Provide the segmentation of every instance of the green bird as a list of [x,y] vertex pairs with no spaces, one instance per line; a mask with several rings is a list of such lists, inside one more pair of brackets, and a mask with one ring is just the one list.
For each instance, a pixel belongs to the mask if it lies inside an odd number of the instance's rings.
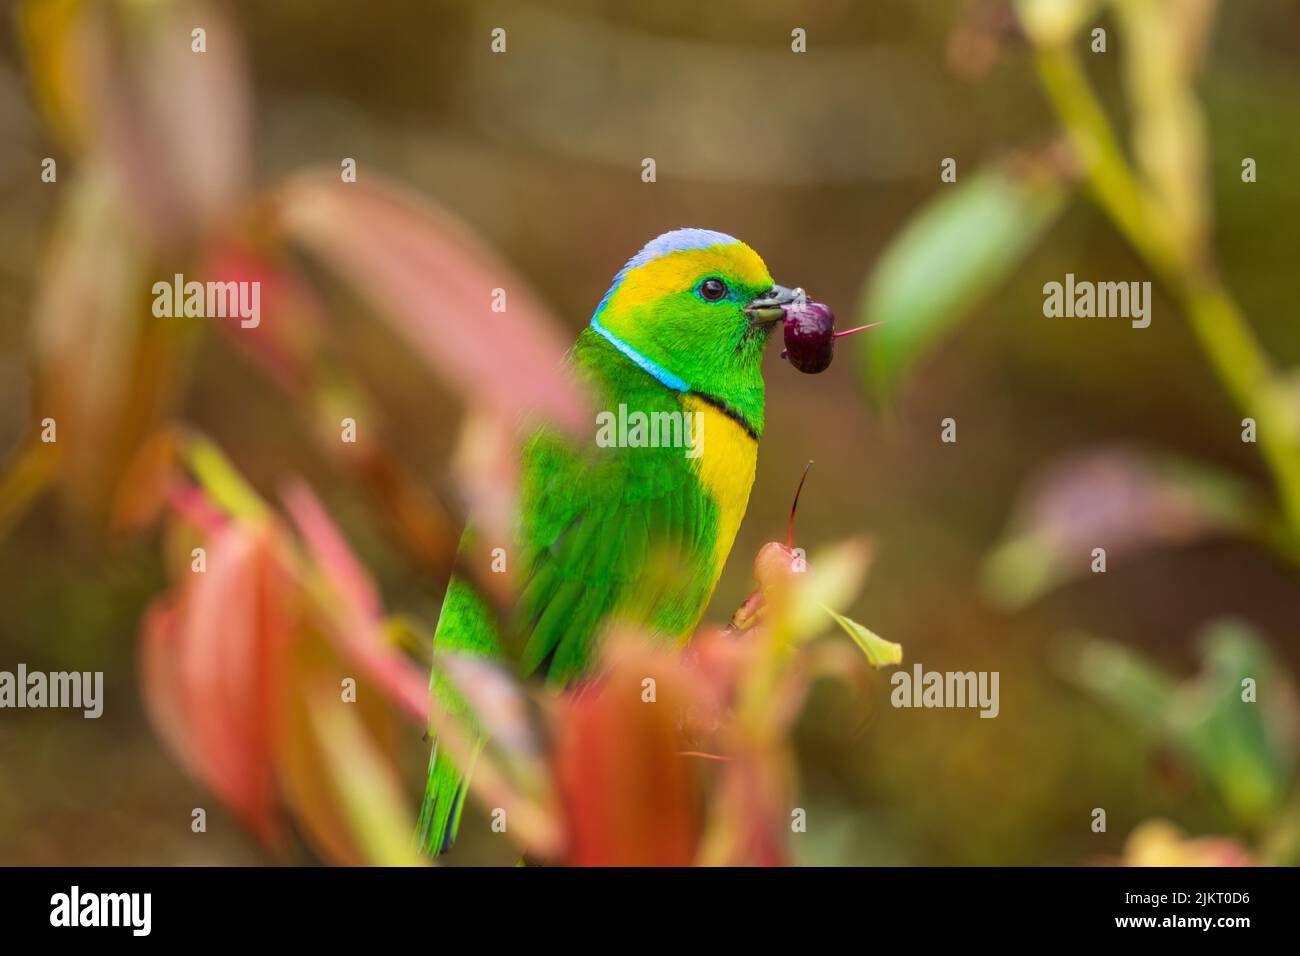
[[[569,354],[572,370],[587,385],[600,411],[589,445],[542,426],[523,443],[519,510],[511,555],[523,581],[510,621],[501,622],[465,577],[452,576],[435,633],[434,653],[503,657],[502,633],[513,636],[523,674],[541,673],[556,687],[582,676],[595,661],[595,642],[606,620],[628,621],[666,640],[685,641],[694,630],[714,590],[747,507],[764,423],[763,353],[770,332],[797,294],[774,283],[762,259],[746,244],[718,231],[680,228],[653,239],[620,270]],[[430,855],[448,850],[456,837],[472,766],[456,767],[434,740],[418,831],[418,841]],[[454,711],[457,695],[435,666],[430,691]]]

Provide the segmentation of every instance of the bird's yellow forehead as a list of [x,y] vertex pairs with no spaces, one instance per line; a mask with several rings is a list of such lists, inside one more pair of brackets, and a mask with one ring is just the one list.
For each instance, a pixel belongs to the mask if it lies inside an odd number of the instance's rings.
[[611,302],[623,308],[632,308],[670,294],[690,290],[704,277],[714,275],[757,292],[771,288],[772,280],[763,261],[753,249],[740,241],[701,249],[679,250],[662,255],[627,272],[611,298]]

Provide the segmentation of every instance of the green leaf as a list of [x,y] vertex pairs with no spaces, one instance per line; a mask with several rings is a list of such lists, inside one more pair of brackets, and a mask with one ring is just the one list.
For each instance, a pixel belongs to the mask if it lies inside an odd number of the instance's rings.
[[[1297,725],[1293,689],[1265,642],[1246,625],[1233,621],[1217,621],[1202,634],[1203,666],[1200,678],[1186,688],[1184,696],[1171,714],[1171,724],[1187,750],[1212,778],[1235,817],[1248,825],[1260,825],[1282,802],[1293,778],[1295,755],[1293,746]],[[1256,701],[1243,701],[1244,681],[1248,678],[1255,682]]]
[[823,608],[846,607],[861,588],[872,561],[872,546],[864,538],[852,538],[818,551],[807,561],[809,569],[815,568],[815,573],[797,575],[791,582],[790,597],[783,608],[784,626],[788,628],[790,639],[798,643],[824,635],[826,622],[822,614]]
[[1070,642],[1066,668],[1073,681],[1137,723],[1142,731],[1152,737],[1163,737],[1168,731],[1168,714],[1174,699],[1176,683],[1168,674],[1125,646],[1089,637],[1080,637]]
[[[1246,827],[1258,827],[1281,806],[1294,779],[1295,757],[1293,744],[1300,721],[1296,713],[1294,689],[1266,643],[1245,625],[1227,620],[1209,626],[1202,637],[1203,655],[1201,672],[1194,678],[1180,682],[1122,645],[1088,638],[1076,643],[1069,668],[1073,680],[1125,714],[1150,736],[1168,743],[1217,790],[1234,819]],[[1254,681],[1255,699],[1246,699],[1245,679]]]
[[871,666],[878,669],[888,666],[900,665],[903,659],[903,650],[900,644],[886,641],[864,626],[851,619],[839,614],[827,607],[826,611],[854,641],[866,656]]
[[990,293],[1009,276],[1061,208],[1068,193],[1054,172],[1036,167],[1025,172],[1018,166],[1002,165],[977,173],[964,183],[943,187],[943,192],[912,219],[881,256],[870,276],[859,308],[861,323],[879,322],[883,325],[861,338],[860,367],[877,397],[885,397],[897,383],[903,371],[929,350],[980,299]]

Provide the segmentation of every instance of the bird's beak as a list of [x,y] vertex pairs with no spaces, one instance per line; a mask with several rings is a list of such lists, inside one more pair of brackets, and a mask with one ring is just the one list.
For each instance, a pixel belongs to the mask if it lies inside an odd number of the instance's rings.
[[751,326],[770,326],[783,319],[786,306],[802,299],[806,299],[806,295],[801,288],[791,289],[777,285],[768,291],[756,297],[747,304],[744,310],[750,317]]

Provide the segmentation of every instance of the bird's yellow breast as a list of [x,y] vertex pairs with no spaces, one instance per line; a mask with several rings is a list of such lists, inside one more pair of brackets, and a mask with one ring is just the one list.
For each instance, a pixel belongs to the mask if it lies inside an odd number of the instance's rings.
[[697,477],[704,491],[713,500],[718,512],[718,528],[712,559],[712,580],[709,591],[715,585],[733,545],[735,537],[746,510],[756,471],[757,443],[739,424],[719,409],[695,396],[686,393],[681,399],[686,412],[697,414],[697,445],[702,443],[702,450],[694,462]]

